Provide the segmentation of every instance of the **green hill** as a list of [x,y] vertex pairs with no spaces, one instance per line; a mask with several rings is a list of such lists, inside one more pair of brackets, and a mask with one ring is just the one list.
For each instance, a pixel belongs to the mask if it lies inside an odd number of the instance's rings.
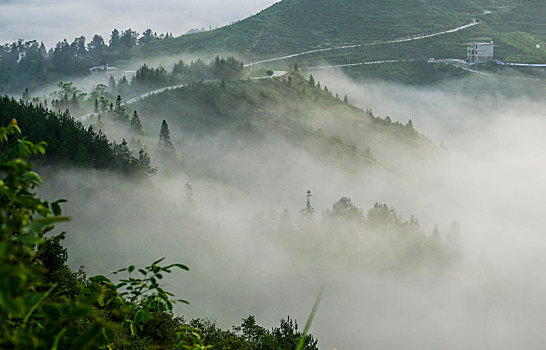
[[291,72],[279,78],[252,80],[236,80],[224,82],[193,83],[181,88],[153,95],[127,107],[138,111],[142,121],[144,132],[153,136],[162,119],[168,120],[172,135],[183,137],[186,141],[208,135],[226,134],[230,140],[247,140],[250,144],[259,142],[269,135],[278,135],[293,145],[325,161],[338,163],[344,166],[382,164],[391,167],[389,155],[398,154],[415,155],[420,159],[432,149],[436,149],[431,142],[416,131],[411,123],[403,124],[373,116],[372,111],[365,111],[349,104],[336,97],[334,92],[313,86],[297,72]]
[[521,4],[512,8],[506,8],[497,15],[492,17],[493,18],[489,21],[494,29],[504,32],[510,31],[519,32],[525,32],[537,37],[542,41],[546,41],[546,2],[542,0],[526,0]]
[[[182,36],[163,42],[155,42],[135,48],[136,57],[156,56],[167,53],[197,52],[207,54],[229,52],[237,55],[247,62],[269,59],[315,50],[319,51],[287,59],[269,61],[266,65],[276,68],[286,67],[297,62],[301,68],[327,64],[343,64],[384,60],[416,60],[424,63],[429,57],[466,59],[466,45],[473,40],[494,40],[496,48],[495,58],[511,62],[546,63],[545,37],[546,29],[543,18],[546,13],[546,3],[541,0],[507,0],[503,1],[473,0],[283,0],[253,16],[230,25],[211,31]],[[426,69],[419,73],[407,65],[393,64],[372,69],[372,74],[363,73],[371,71],[368,66],[352,70],[354,76],[392,77],[392,69],[407,72],[392,80],[407,82],[433,82],[448,76],[465,75],[456,69],[444,70]],[[383,43],[391,40],[409,38],[448,30],[470,23],[475,20],[480,24],[458,31],[418,40],[392,43]],[[326,48],[336,48],[347,45],[357,45],[357,47],[321,51]],[[542,49],[536,50],[537,44],[541,45]],[[422,68],[423,64],[416,65]]]
[[227,50],[249,55],[261,55],[284,54],[316,48],[387,40],[424,33],[431,33],[453,28],[468,23],[484,10],[482,6],[491,2],[487,1],[463,0],[364,0],[283,0],[257,14],[234,24],[212,31],[182,36],[167,43],[155,43],[142,48],[150,53],[157,51],[200,50],[208,51]]

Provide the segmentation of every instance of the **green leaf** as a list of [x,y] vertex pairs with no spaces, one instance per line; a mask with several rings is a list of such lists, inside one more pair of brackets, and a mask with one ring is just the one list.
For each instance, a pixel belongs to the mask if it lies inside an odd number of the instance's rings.
[[40,232],[40,233],[44,231],[48,228],[52,226],[57,223],[69,221],[70,219],[67,217],[63,217],[58,216],[54,217],[49,217],[36,220],[26,227],[25,227],[23,231],[28,233],[33,232]]
[[187,265],[181,264],[175,263],[177,264],[172,264],[165,267],[166,268],[177,267],[183,270],[189,271],[189,267],[185,266]]
[[152,266],[156,265],[165,259],[165,257],[161,258],[153,262],[151,265]]
[[37,236],[31,235],[19,235],[21,236],[17,236],[13,237],[13,241],[22,243],[28,245],[37,245],[45,241],[41,238]]
[[99,275],[88,278],[90,279],[88,280],[95,283],[106,284],[111,284],[112,282],[106,277],[102,275]]
[[60,340],[63,336],[67,329],[65,326],[55,337],[54,342],[52,346],[51,350],[57,350],[58,348],[59,342]]
[[62,210],[60,204],[63,203],[67,202],[67,201],[63,199],[60,199],[52,203],[51,204],[50,206],[52,211],[55,216],[60,216],[62,212]]
[[313,306],[310,314],[306,322],[303,333],[300,339],[296,348],[296,350],[302,350],[309,330],[313,321],[315,315],[321,300],[324,289],[324,286],[321,286],[317,297]]
[[142,313],[141,319],[143,323],[147,323],[151,318],[151,315],[149,311],[145,309],[141,309]]
[[39,184],[43,183],[42,182],[42,180],[38,174],[32,171],[28,171],[24,173],[22,177],[22,181],[26,183]]
[[129,324],[130,326],[130,330],[132,335],[135,336],[137,332],[136,330],[136,326],[135,326],[134,322],[130,322]]
[[49,290],[42,294],[39,298],[32,306],[27,313],[23,320],[22,326],[25,327],[29,319],[32,314],[38,307],[48,296],[54,289],[57,285],[58,284],[53,284],[50,288]]

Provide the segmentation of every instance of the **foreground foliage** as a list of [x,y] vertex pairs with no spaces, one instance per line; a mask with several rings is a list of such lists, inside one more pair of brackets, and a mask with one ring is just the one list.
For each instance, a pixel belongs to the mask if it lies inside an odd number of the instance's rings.
[[87,278],[83,269],[75,273],[67,266],[68,252],[61,244],[64,234],[53,234],[54,225],[69,219],[62,216],[61,204],[66,201],[61,199],[50,203],[37,197],[33,190],[43,182],[28,160],[32,155],[44,154],[46,144],[42,142],[35,144],[21,137],[21,131],[16,121],[12,120],[8,126],[0,129],[0,349],[207,349],[205,342],[219,349],[279,349],[294,348],[301,338],[306,349],[318,349],[312,336],[298,332],[296,323],[290,319],[281,321],[281,327],[270,332],[256,325],[252,316],[232,331],[221,331],[210,321],[196,320],[188,322],[173,315],[173,304],[187,301],[173,298],[173,294],[163,289],[159,282],[174,269],[188,270],[187,266],[180,264],[161,265],[164,259],[160,259],[141,269],[132,266],[118,270],[115,274],[128,274],[115,283],[103,275]]

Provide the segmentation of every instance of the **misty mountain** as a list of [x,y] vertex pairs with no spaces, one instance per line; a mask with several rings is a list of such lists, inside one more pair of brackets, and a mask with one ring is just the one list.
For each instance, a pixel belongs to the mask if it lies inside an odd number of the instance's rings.
[[[192,141],[220,134],[225,135],[226,145],[218,149],[218,158],[236,142],[245,142],[250,145],[265,139],[273,134],[325,161],[351,168],[363,165],[384,165],[395,169],[395,164],[390,161],[392,153],[422,159],[439,149],[416,130],[410,120],[405,124],[394,122],[388,117],[381,118],[374,116],[371,110],[366,111],[356,107],[336,96],[335,89],[307,80],[298,71],[291,71],[278,78],[250,80],[233,80],[193,83],[181,88],[153,95],[126,107],[130,110],[137,110],[141,118],[144,131],[154,137],[161,120],[167,120],[173,136],[185,140],[188,149],[192,149]],[[192,158],[193,151],[187,151],[187,157]]]
[[[348,75],[360,78],[377,78],[416,85],[440,81],[446,78],[470,74],[456,67],[425,67],[429,58],[443,59],[450,58],[466,59],[466,45],[473,40],[491,40],[495,42],[495,58],[509,62],[546,63],[543,20],[546,9],[543,1],[504,0],[492,3],[488,0],[471,0],[437,1],[413,0],[409,1],[393,0],[384,1],[372,0],[305,1],[283,0],[249,18],[217,29],[175,37],[168,33],[159,35],[150,29],[141,34],[129,29],[119,31],[114,28],[109,38],[96,35],[91,38],[79,37],[70,42],[65,39],[52,48],[47,48],[37,40],[21,41],[0,46],[0,92],[18,93],[29,87],[33,91],[53,81],[65,80],[69,77],[89,75],[89,68],[105,69],[106,65],[118,65],[171,55],[191,54],[211,57],[226,52],[250,64],[264,60],[267,66],[282,69],[297,62],[303,68],[334,65],[355,65],[343,68]],[[383,62],[375,66],[363,65],[367,62]]]
[[[449,29],[470,22],[475,15],[481,12],[481,5],[489,1],[457,0],[452,1],[392,0],[383,1],[375,0],[339,0],[335,1],[325,0],[283,0],[255,15],[231,25],[209,32],[183,36],[176,39],[168,48],[197,51],[202,50],[208,51],[222,49],[246,55],[258,56],[290,53],[331,46],[386,40]],[[144,48],[153,51],[155,47]]]
[[[459,68],[447,69],[445,74],[438,74],[438,68],[423,69],[429,58],[443,59],[450,58],[466,59],[466,47],[468,43],[477,40],[491,40],[495,42],[495,58],[509,62],[546,63],[543,22],[543,15],[546,9],[543,1],[487,1],[463,0],[445,1],[397,0],[381,1],[371,0],[315,1],[307,0],[301,1],[283,0],[251,17],[215,30],[178,37],[168,42],[155,42],[135,48],[135,57],[148,57],[166,54],[227,52],[235,54],[249,64],[266,60],[263,64],[280,69],[296,62],[303,68],[320,66],[356,64],[356,66],[342,68],[347,74],[355,77],[376,78],[414,84],[428,83],[441,80],[443,76],[450,77],[468,74]],[[390,62],[375,66],[357,65],[366,62],[380,62],[386,60]],[[295,57],[278,58],[295,54]],[[536,49],[537,44],[541,45],[542,49]]]
[[[501,33],[516,32],[525,32],[543,39],[542,15],[546,9],[543,1],[507,1],[469,0],[435,1],[413,0],[409,1],[393,0],[383,1],[373,0],[303,1],[283,0],[255,15],[231,25],[216,30],[179,37],[165,45],[154,43],[139,49],[148,54],[188,51],[198,51],[215,52],[222,50],[239,53],[249,61],[257,58],[287,55],[308,50],[333,47],[344,45],[373,43],[444,31],[469,23],[476,19],[491,27],[489,35],[496,34],[494,39],[511,46],[518,48],[517,43],[502,37]],[[480,28],[476,37],[487,32],[487,28]],[[441,57],[442,51],[429,57]],[[466,36],[465,40],[470,40],[473,36]],[[444,38],[435,38],[440,41],[444,43]],[[464,51],[457,56],[465,55]]]

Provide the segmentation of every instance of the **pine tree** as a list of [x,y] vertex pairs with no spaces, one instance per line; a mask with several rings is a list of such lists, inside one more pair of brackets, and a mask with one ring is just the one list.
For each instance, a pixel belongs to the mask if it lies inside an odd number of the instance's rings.
[[141,122],[138,115],[137,111],[135,110],[133,114],[133,116],[130,123],[131,123],[131,129],[135,134],[139,135],[143,135],[143,131]]
[[146,176],[152,176],[156,174],[157,172],[157,168],[152,166],[151,164],[151,160],[149,156],[146,151],[142,148],[141,148],[139,152],[139,156],[137,162],[138,168],[142,171],[141,175]]
[[163,120],[161,126],[159,137],[159,147],[161,152],[166,153],[174,153],[174,147],[171,141],[169,128],[167,123],[166,120]]
[[120,34],[118,30],[116,29],[114,29],[111,34],[111,37],[109,43],[111,49],[114,48],[118,47],[120,44]]
[[129,117],[124,108],[121,104],[121,97],[119,94],[116,99],[114,109],[113,108],[114,115],[114,119],[117,121],[127,122],[129,121]]
[[311,74],[309,78],[309,86],[311,87],[315,87],[315,81],[313,75]]
[[126,95],[129,89],[129,83],[125,75],[118,81],[117,88],[118,92],[124,95]]
[[349,104],[348,98],[347,95],[345,95],[343,101],[343,103],[348,104]]
[[317,82],[317,83],[316,87],[320,90],[321,89],[321,85],[320,82]]

